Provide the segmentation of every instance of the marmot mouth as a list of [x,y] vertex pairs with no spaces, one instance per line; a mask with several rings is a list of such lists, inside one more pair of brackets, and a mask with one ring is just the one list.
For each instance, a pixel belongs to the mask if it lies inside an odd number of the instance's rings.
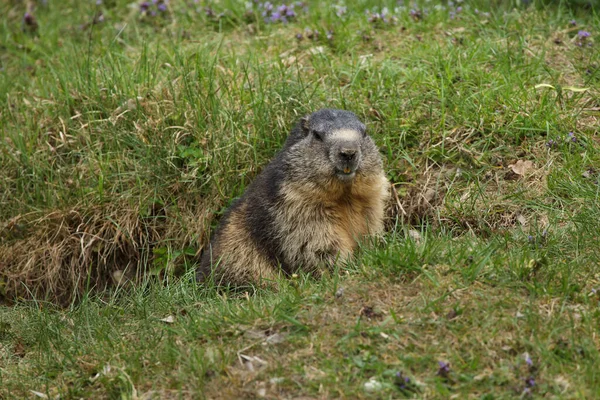
[[352,180],[355,176],[357,171],[348,167],[347,167],[342,170],[340,169],[336,169],[336,175],[339,179],[343,181],[347,181]]

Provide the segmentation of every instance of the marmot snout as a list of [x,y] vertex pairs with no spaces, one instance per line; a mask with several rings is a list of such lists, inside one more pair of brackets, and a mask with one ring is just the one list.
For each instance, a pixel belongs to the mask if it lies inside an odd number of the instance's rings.
[[359,241],[366,236],[382,233],[383,227],[384,208],[389,195],[389,184],[383,171],[381,158],[373,140],[367,135],[365,125],[350,111],[323,109],[301,119],[291,132],[283,148],[249,187],[241,198],[234,202],[223,218],[202,258],[197,277],[202,281],[213,272],[219,282],[238,284],[255,283],[276,277],[280,272],[290,274],[301,270],[318,274],[338,262],[350,258]]
[[358,132],[350,130],[340,130],[332,132],[326,140],[330,143],[330,159],[336,170],[336,174],[339,179],[346,182],[355,177],[358,168],[362,161],[361,144],[362,134]]

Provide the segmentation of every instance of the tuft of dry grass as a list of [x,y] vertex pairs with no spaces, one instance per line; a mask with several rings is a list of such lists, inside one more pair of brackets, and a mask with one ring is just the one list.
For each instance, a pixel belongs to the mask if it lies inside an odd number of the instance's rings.
[[[201,232],[206,218],[196,211],[188,215],[171,216],[168,209],[157,204],[141,210],[139,205],[133,206],[125,201],[114,201],[103,206],[85,207],[80,206],[43,215],[32,214],[14,217],[0,228],[0,281],[2,285],[2,299],[9,302],[18,299],[32,299],[45,300],[67,305],[88,292],[101,292],[109,288],[123,286],[129,283],[138,283],[160,262],[183,262],[175,259],[157,259],[156,250],[165,243],[165,237],[178,238],[181,242],[171,244],[183,248],[187,243],[206,240],[197,232]],[[159,272],[166,267],[159,265]]]
[[0,278],[3,283],[3,299],[30,298],[53,300],[66,304],[90,290],[104,290],[127,279],[138,280],[147,268],[143,267],[151,259],[149,251],[157,242],[164,230],[164,220],[152,216],[140,218],[139,210],[129,208],[125,212],[117,203],[103,207],[84,208],[79,207],[34,218],[27,216],[13,218],[0,232],[0,259],[4,260],[0,267]]

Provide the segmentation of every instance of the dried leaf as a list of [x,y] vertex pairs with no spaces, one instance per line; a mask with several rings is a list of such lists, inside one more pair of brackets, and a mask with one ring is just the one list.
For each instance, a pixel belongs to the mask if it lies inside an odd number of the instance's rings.
[[266,338],[267,336],[264,330],[256,329],[249,329],[244,332],[244,336],[248,338],[253,340],[262,339]]
[[48,396],[46,394],[32,390],[29,391],[37,397],[45,399],[48,399]]
[[245,367],[250,371],[254,371],[257,369],[255,368],[260,368],[268,364],[267,363],[266,361],[256,356],[248,356],[243,354],[239,354],[239,356],[240,360]]
[[281,334],[277,333],[276,333],[267,337],[267,338],[263,344],[272,345],[281,343],[285,341],[285,336]]
[[431,203],[434,199],[436,194],[436,190],[432,188],[429,188],[423,195],[425,200],[429,203]]
[[516,174],[521,176],[525,176],[533,167],[533,162],[529,160],[523,161],[524,160],[519,160],[514,164],[510,164],[508,167]]
[[174,323],[175,322],[175,318],[171,315],[168,316],[162,319],[159,320],[161,321],[170,324]]

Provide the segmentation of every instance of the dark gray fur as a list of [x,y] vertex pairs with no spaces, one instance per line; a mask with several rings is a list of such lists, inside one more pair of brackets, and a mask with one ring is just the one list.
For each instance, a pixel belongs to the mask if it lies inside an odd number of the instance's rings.
[[[299,266],[286,264],[280,237],[275,229],[275,210],[282,197],[280,190],[281,184],[286,180],[306,181],[316,185],[326,185],[329,179],[343,168],[349,167],[354,175],[359,162],[363,161],[381,165],[378,151],[371,139],[366,134],[366,126],[351,112],[342,110],[322,109],[300,120],[291,131],[283,147],[272,160],[248,187],[242,197],[233,203],[222,218],[208,246],[203,253],[197,275],[198,281],[204,281],[213,271],[218,276],[222,275],[221,268],[227,269],[226,265],[213,266],[219,260],[213,259],[212,250],[218,242],[224,228],[228,223],[230,215],[240,209],[241,204],[248,204],[248,209],[244,216],[246,227],[250,232],[255,246],[272,264],[274,268],[280,267],[283,272],[288,275],[297,271]],[[352,150],[359,153],[349,157],[340,154],[347,147],[345,143],[328,143],[328,134],[340,129],[353,130],[361,133],[365,139],[361,145],[367,147],[360,155],[360,148]],[[312,152],[319,152],[318,157],[327,158],[330,164],[334,161],[333,165],[323,166],[312,171],[311,160],[313,156]],[[310,150],[305,154],[300,153],[295,145],[304,140],[311,141]],[[323,142],[321,147],[318,142]]]

